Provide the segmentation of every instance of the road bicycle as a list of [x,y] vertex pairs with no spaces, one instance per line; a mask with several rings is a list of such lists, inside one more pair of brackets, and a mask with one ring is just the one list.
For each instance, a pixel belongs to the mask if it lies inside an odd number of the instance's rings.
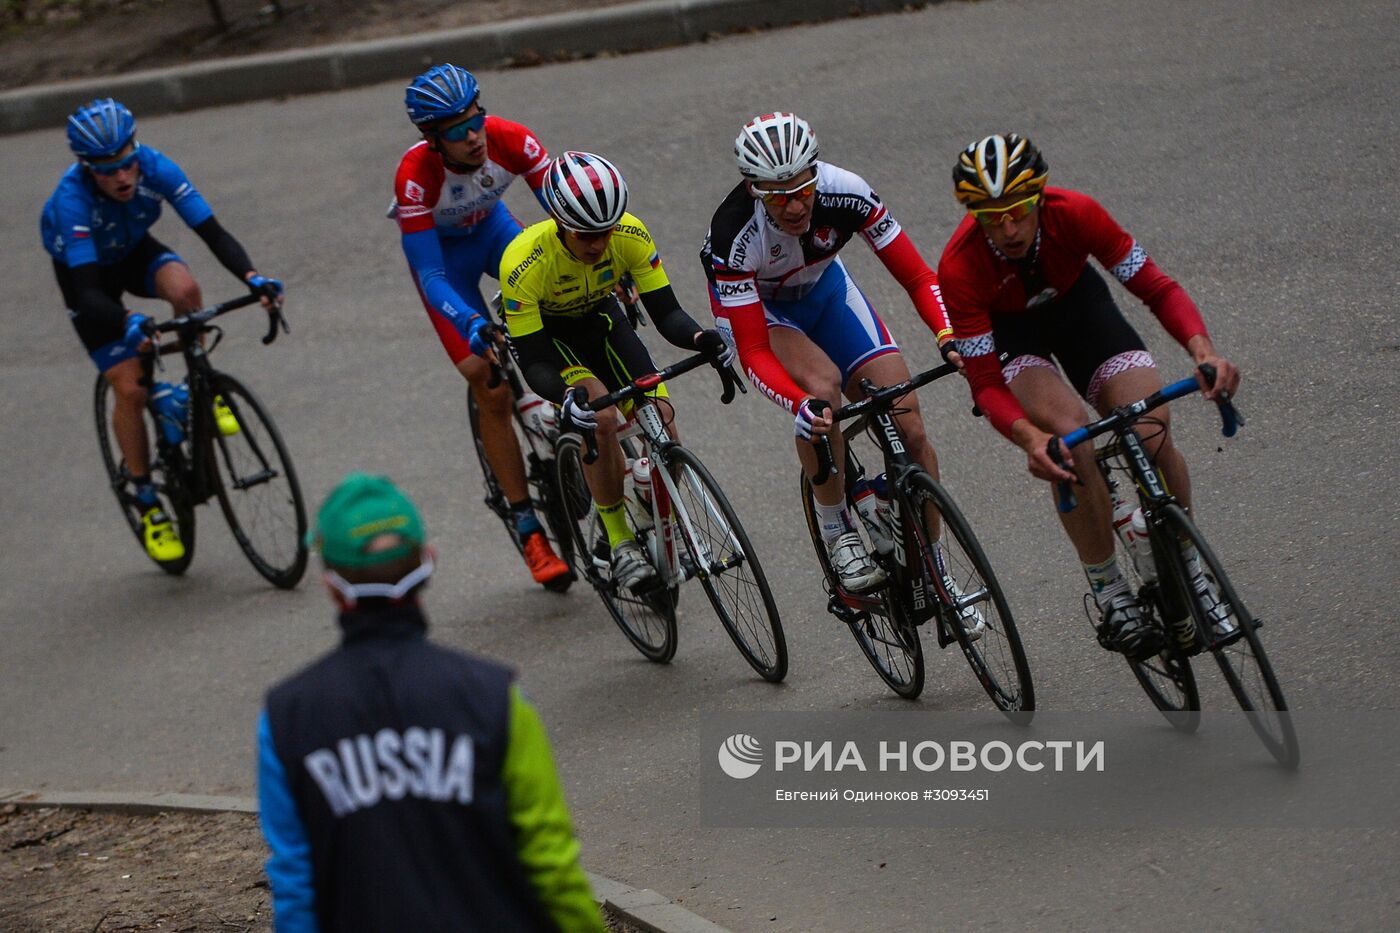
[[[1279,763],[1293,768],[1299,761],[1299,745],[1284,696],[1258,634],[1262,624],[1246,607],[1215,552],[1177,499],[1171,494],[1144,446],[1166,427],[1162,421],[1146,416],[1155,408],[1198,391],[1201,383],[1191,376],[1170,385],[1137,402],[1114,409],[1108,416],[1059,438],[1067,449],[1108,433],[1114,437],[1095,454],[1098,466],[1118,498],[1136,502],[1142,513],[1133,520],[1146,529],[1146,548],[1120,531],[1117,544],[1120,564],[1130,577],[1149,623],[1157,627],[1163,647],[1156,654],[1128,662],[1143,691],[1176,728],[1190,733],[1200,725],[1200,698],[1190,659],[1206,651],[1214,657],[1228,685],[1260,739]],[[1229,399],[1217,399],[1224,437],[1232,437],[1244,422]],[[1077,505],[1069,483],[1059,483],[1057,507],[1065,512]],[[1203,364],[1199,371],[1207,384],[1215,384],[1215,368]],[[1063,464],[1056,438],[1051,440],[1048,450],[1053,459]],[[1135,498],[1122,491],[1118,476],[1130,481]],[[1209,584],[1198,589],[1192,582],[1199,574]]]
[[[525,477],[532,505],[554,550],[570,567],[570,573],[548,582],[545,587],[554,592],[564,593],[577,578],[573,565],[573,542],[556,482],[554,443],[558,435],[554,405],[529,391],[523,381],[505,328],[500,323],[500,292],[490,302],[496,318],[488,324],[487,339],[499,347],[488,384],[493,388],[505,381],[509,386],[512,398],[512,422],[525,467]],[[500,519],[517,551],[523,554],[523,544],[516,530],[509,502],[487,458],[480,422],[480,409],[471,386],[466,390],[469,424],[475,449],[482,470],[486,506]]]
[[[662,406],[670,409],[670,402],[650,395],[661,383],[713,362],[707,355],[697,354],[635,381],[605,396],[585,403],[595,411],[634,403],[629,423],[619,434],[629,466],[639,463],[651,494],[647,498],[632,481],[625,483],[627,519],[658,575],[656,586],[639,594],[619,587],[611,577],[609,541],[584,478],[583,465],[598,455],[593,434],[561,433],[556,446],[558,481],[574,538],[575,566],[594,588],[629,641],[648,659],[662,664],[673,659],[677,645],[676,611],[681,583],[698,577],[717,616],[745,660],[765,681],[780,682],[786,675],[789,655],[777,606],[753,545],[725,493],[695,453],[673,439]],[[732,368],[716,366],[723,384],[722,402],[728,404],[742,385]]]
[[[957,643],[978,681],[998,709],[1022,723],[1035,706],[1033,681],[1018,629],[990,561],[950,493],[910,456],[894,416],[903,412],[899,402],[914,391],[958,370],[946,363],[893,386],[877,387],[865,378],[860,385],[865,397],[833,412],[834,423],[849,422],[842,430],[846,452],[844,465],[838,470],[827,437],[818,444],[819,469],[815,479],[801,473],[801,494],[811,540],[824,575],[829,612],[848,625],[860,648],[884,682],[900,697],[917,698],[924,688],[925,668],[919,628],[931,621],[939,649]],[[843,476],[848,502],[855,502],[863,484],[886,482],[888,503],[876,501],[876,508],[854,507],[873,558],[887,574],[886,584],[871,592],[853,593],[844,589],[831,565],[813,504],[812,485],[825,483],[829,477]],[[863,434],[877,447],[884,471],[871,479],[855,448]],[[935,535],[932,525],[941,519],[943,534]]]
[[[209,356],[222,340],[224,331],[211,321],[227,313],[259,302],[259,295],[247,295],[162,322],[147,321],[143,329],[155,345],[150,365],[161,368],[161,356],[182,353],[187,371],[188,405],[185,423],[172,430],[156,407],[155,393],[148,393],[147,408],[155,450],[149,475],[168,505],[186,552],[179,560],[155,562],[172,576],[185,573],[194,558],[196,539],[195,507],[216,496],[235,540],[256,571],[279,588],[292,588],[299,582],[307,565],[305,504],[293,465],[279,431],[264,406],[240,380],[213,367]],[[99,444],[111,487],[130,529],[143,547],[142,507],[135,498],[129,470],[110,431],[114,395],[107,380],[99,374],[94,391],[94,410]],[[262,342],[269,345],[287,326],[279,308],[269,312],[269,329]],[[162,334],[175,334],[176,340],[158,345]],[[216,400],[226,411],[215,412]]]

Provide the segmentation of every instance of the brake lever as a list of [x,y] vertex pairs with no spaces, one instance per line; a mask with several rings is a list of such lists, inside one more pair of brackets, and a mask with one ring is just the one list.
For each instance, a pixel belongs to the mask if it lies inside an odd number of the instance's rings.
[[[1068,513],[1077,507],[1077,500],[1071,485],[1068,481],[1056,481],[1057,499],[1057,510],[1062,513]],[[1061,440],[1058,436],[1052,436],[1047,443],[1047,454],[1055,464],[1063,469],[1067,467],[1060,452]]]

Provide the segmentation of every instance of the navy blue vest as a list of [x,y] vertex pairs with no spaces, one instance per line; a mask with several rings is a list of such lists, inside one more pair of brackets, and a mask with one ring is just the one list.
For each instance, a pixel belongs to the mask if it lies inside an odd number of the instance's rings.
[[416,605],[379,606],[341,614],[345,636],[341,647],[270,691],[267,706],[271,735],[310,841],[317,915],[324,931],[389,931],[548,930],[554,928],[520,865],[501,776],[508,734],[510,670],[431,644],[425,637],[426,623]]

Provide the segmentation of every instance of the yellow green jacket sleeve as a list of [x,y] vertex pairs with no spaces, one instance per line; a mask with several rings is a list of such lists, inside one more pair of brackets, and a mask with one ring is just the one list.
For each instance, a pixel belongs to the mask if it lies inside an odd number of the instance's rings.
[[564,933],[583,931],[601,933],[604,929],[601,915],[579,861],[579,845],[575,837],[545,730],[534,707],[526,700],[515,685],[511,686],[509,734],[503,772],[509,817],[516,833],[518,857],[531,883],[550,916]]

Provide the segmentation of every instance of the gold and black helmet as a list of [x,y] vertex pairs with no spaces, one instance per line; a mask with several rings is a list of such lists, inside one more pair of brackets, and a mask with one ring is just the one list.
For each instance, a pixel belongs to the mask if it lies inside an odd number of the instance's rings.
[[956,198],[965,205],[1019,193],[1030,195],[1043,190],[1048,178],[1048,167],[1042,155],[1029,139],[1014,133],[988,136],[966,147],[961,153],[953,171]]

